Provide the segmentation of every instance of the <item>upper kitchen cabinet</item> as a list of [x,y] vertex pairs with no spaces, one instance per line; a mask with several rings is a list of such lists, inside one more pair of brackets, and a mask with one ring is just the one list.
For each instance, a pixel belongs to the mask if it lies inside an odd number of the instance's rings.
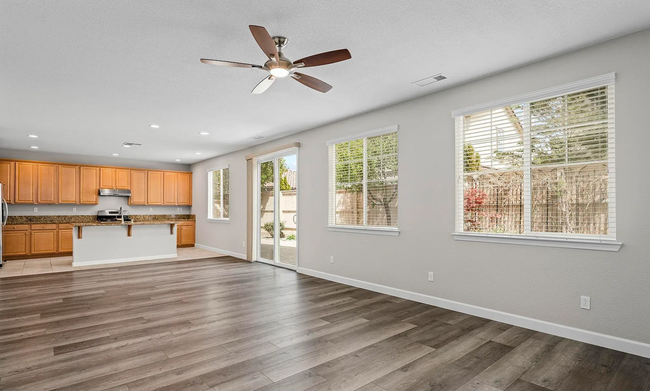
[[188,205],[188,206],[192,204],[192,173],[186,172],[178,172],[177,175],[177,205]]
[[100,167],[100,180],[99,189],[115,189],[115,169],[111,167]]
[[163,172],[163,189],[164,187],[163,196],[163,205],[177,205],[177,172]]
[[99,200],[98,194],[100,181],[100,167],[81,166],[80,169],[80,204],[98,204]]
[[120,189],[127,190],[131,189],[131,180],[130,169],[120,168],[115,168],[115,189]]
[[37,175],[37,204],[58,204],[58,168],[56,164],[38,163],[36,167]]
[[163,183],[164,185],[163,172],[161,171],[147,171],[147,205],[163,205],[163,197],[164,199],[163,190]]
[[0,181],[3,185],[2,193],[0,196],[8,203],[14,203],[15,172],[15,162],[5,161],[0,161]]
[[131,196],[129,199],[129,205],[147,205],[147,170],[130,170],[130,184]]
[[63,165],[58,165],[58,201],[62,204],[79,204],[80,190],[79,166]]
[[29,162],[16,162],[16,182],[14,202],[20,204],[35,204],[37,197],[37,163]]

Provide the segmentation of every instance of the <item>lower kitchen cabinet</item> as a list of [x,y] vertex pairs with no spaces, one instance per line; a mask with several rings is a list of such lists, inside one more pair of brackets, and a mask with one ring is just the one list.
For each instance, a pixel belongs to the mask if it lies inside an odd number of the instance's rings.
[[58,235],[58,253],[71,253],[73,250],[73,229],[71,224],[59,224]]
[[35,225],[33,223],[31,233],[31,255],[52,254],[57,252],[57,224],[41,224]]
[[30,242],[28,229],[23,230],[5,230],[2,235],[3,237],[3,246],[2,257],[13,257],[26,256],[30,254],[30,250],[29,246]]
[[177,223],[177,247],[194,247],[195,243],[195,222],[185,222]]

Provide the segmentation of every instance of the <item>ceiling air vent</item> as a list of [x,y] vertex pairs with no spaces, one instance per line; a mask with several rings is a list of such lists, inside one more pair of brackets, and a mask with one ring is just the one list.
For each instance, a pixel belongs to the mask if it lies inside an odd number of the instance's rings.
[[264,136],[258,135],[252,137],[249,139],[255,140],[259,140],[264,138]]
[[411,83],[420,87],[423,87],[443,80],[447,79],[447,77],[441,74],[437,74]]
[[141,146],[141,144],[139,143],[128,142],[124,142],[122,147],[129,148],[133,146]]

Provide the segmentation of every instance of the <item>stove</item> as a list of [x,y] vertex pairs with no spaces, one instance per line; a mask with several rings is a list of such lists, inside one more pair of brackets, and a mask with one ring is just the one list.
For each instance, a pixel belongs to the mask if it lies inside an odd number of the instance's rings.
[[131,221],[130,217],[127,210],[120,209],[118,210],[99,210],[97,213],[97,220],[100,222],[112,222]]

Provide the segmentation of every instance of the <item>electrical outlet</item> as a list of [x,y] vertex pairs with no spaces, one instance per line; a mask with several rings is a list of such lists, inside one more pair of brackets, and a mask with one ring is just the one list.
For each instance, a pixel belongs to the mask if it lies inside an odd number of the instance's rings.
[[435,281],[434,280],[434,274],[431,270],[429,273],[428,271],[428,280],[431,282]]
[[152,212],[153,210],[152,206],[151,208],[150,206],[149,211]]
[[34,212],[38,212],[38,207],[35,207],[33,208]]
[[583,309],[590,310],[590,297],[588,296],[581,296],[580,308]]
[[243,241],[242,246],[244,248],[246,248],[246,241]]
[[76,206],[75,208],[74,206],[72,209],[73,212],[76,212],[77,210]]
[[334,264],[334,258],[333,254],[330,258],[330,263],[333,264]]

